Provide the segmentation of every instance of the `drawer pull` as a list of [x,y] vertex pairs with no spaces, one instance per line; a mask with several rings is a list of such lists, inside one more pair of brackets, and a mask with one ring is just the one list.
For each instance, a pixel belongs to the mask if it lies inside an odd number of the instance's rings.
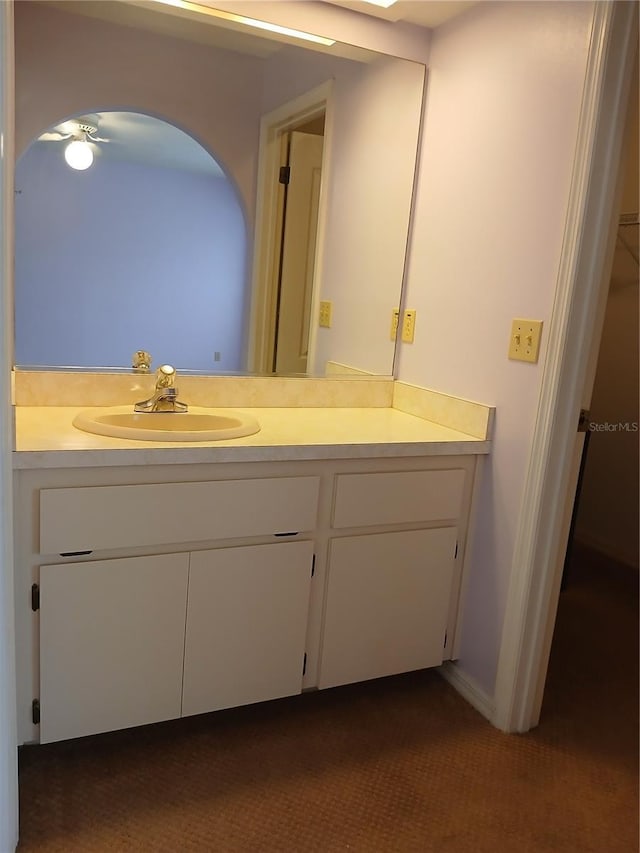
[[84,556],[92,554],[92,550],[80,550],[78,551],[60,552],[59,556],[63,557],[80,556]]
[[288,532],[274,533],[275,538],[276,537],[289,537],[299,535],[299,531],[290,531],[292,532]]

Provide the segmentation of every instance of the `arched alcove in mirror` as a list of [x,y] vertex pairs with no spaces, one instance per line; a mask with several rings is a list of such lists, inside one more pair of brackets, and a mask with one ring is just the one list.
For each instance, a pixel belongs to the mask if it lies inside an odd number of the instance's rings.
[[243,371],[246,349],[245,311],[249,278],[247,224],[237,189],[215,157],[185,131],[157,117],[130,111],[100,111],[67,118],[41,132],[17,162],[15,188],[15,355],[17,364],[77,367],[129,367],[135,350],[148,350],[157,363],[169,362],[181,368],[211,372]]

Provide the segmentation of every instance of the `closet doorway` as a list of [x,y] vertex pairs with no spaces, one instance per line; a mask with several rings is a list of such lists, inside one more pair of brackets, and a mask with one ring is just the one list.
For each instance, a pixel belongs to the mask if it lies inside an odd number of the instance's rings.
[[325,84],[263,116],[261,127],[257,209],[249,356],[249,369],[258,373],[305,374],[314,372],[314,350],[317,324],[313,321],[319,310],[320,259],[316,250],[321,243],[323,216],[322,172],[327,168],[327,146],[325,142],[330,120],[328,99],[331,84]]

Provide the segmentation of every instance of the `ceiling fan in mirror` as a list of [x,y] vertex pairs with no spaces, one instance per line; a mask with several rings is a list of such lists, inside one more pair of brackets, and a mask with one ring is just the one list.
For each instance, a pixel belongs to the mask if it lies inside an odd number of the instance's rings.
[[71,140],[64,150],[65,160],[70,167],[79,171],[84,171],[92,165],[94,158],[94,148],[96,143],[106,143],[111,140],[97,136],[98,128],[98,121],[96,116],[85,116],[68,120],[39,136],[37,141],[46,142],[56,142]]

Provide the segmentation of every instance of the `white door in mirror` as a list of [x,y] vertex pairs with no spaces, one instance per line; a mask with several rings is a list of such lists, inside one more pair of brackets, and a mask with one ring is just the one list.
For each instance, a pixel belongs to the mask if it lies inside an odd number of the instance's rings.
[[215,409],[191,407],[188,412],[164,412],[144,413],[134,412],[130,406],[82,410],[73,418],[73,426],[83,431],[105,436],[140,441],[151,441],[198,442],[239,438],[257,433],[261,429],[258,421],[250,415],[229,409]]

